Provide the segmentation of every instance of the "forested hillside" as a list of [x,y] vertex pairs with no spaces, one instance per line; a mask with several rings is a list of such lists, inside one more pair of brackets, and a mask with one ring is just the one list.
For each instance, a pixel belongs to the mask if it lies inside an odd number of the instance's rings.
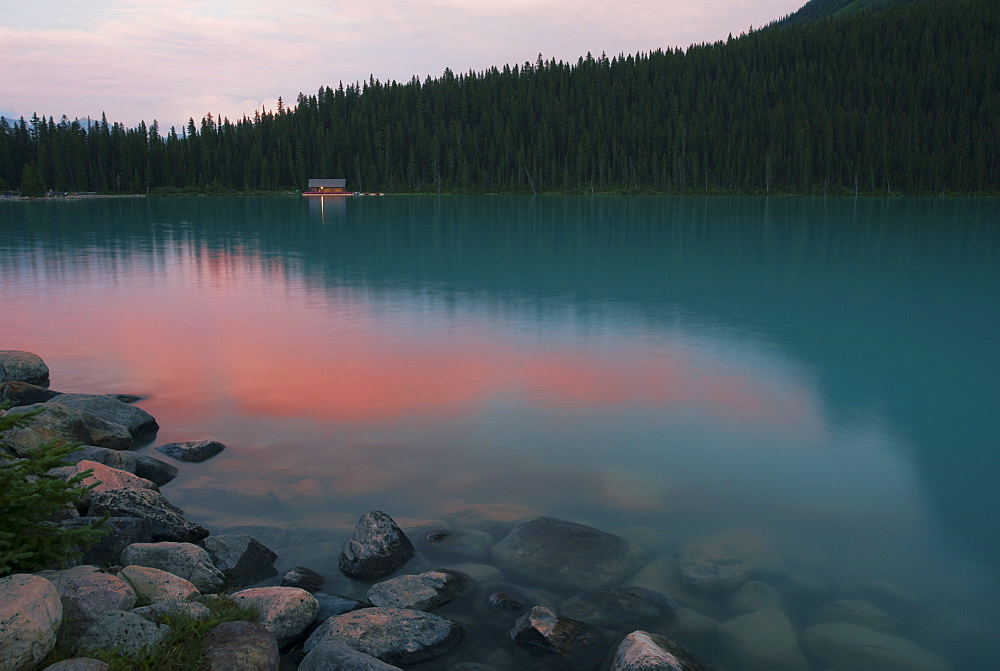
[[193,189],[254,191],[304,188],[309,177],[345,177],[353,190],[397,192],[428,191],[489,192],[600,192],[996,193],[1000,191],[1000,21],[995,0],[922,0],[769,27],[715,43],[637,55],[583,57],[573,64],[546,60],[482,72],[446,73],[436,79],[326,87],[283,108],[234,121],[208,117],[162,134],[156,123],[136,127],[45,118],[0,122],[0,188],[16,188],[27,175],[58,191],[151,192]]

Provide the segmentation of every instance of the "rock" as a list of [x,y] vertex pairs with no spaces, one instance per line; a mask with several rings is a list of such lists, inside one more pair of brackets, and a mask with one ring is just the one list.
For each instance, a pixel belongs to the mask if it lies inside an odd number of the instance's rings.
[[0,384],[0,402],[9,401],[12,407],[42,403],[46,402],[53,397],[59,395],[59,392],[50,390],[46,388],[21,381],[11,381]]
[[480,560],[488,558],[491,548],[495,542],[494,538],[485,532],[474,530],[464,530],[436,529],[417,536],[416,549],[431,557],[457,559]]
[[277,574],[274,564],[277,555],[262,543],[247,535],[213,535],[203,540],[201,544],[207,551],[215,567],[221,571],[224,577],[224,589],[235,589],[254,584]]
[[132,490],[125,489],[102,492],[93,496],[88,512],[88,516],[100,516],[106,513],[116,516],[138,517],[149,520],[153,526],[153,542],[163,541],[194,542],[208,536],[208,530],[185,519],[182,510],[169,503],[161,494],[148,490]]
[[595,669],[600,665],[608,649],[609,641],[606,635],[594,626],[580,621],[558,616],[548,608],[537,606],[517,620],[509,634],[516,647],[534,661],[542,663],[545,668],[564,669],[571,671]]
[[746,582],[742,587],[727,598],[726,605],[729,611],[738,614],[745,614],[771,606],[784,608],[784,598],[776,588],[764,582],[751,580]]
[[124,426],[134,438],[156,431],[159,427],[154,417],[141,408],[128,404],[108,395],[68,394],[63,393],[49,400],[48,403],[56,403],[91,413],[110,422]]
[[353,599],[321,592],[313,593],[314,598],[318,601],[320,608],[316,617],[316,622],[321,622],[329,618],[359,609],[371,607],[371,604]]
[[191,601],[161,601],[150,605],[134,608],[130,611],[154,622],[163,622],[166,617],[183,617],[198,620],[203,620],[212,617],[210,609],[202,603]]
[[738,668],[748,671],[809,671],[809,664],[798,642],[798,635],[784,611],[772,606],[721,623],[716,630],[719,641],[739,663]]
[[39,356],[30,352],[14,350],[0,350],[0,382],[19,381],[37,385],[46,384],[49,378],[49,369]]
[[307,654],[298,667],[299,671],[399,671],[400,667],[394,666],[381,661],[376,658],[354,649],[339,641],[327,641],[316,646]]
[[618,536],[584,525],[543,516],[519,524],[502,540],[493,547],[492,553],[498,567],[505,571],[548,587],[573,591],[604,588],[617,584],[632,574],[645,563],[645,556],[641,549]]
[[191,600],[201,595],[192,583],[180,577],[159,569],[139,566],[130,565],[121,569],[117,575],[127,581],[135,591],[138,605],[143,606],[163,601],[178,601]]
[[241,605],[256,608],[259,613],[258,622],[276,636],[279,648],[296,641],[314,621],[319,609],[319,602],[307,591],[292,587],[262,587],[242,590],[231,595],[232,600]]
[[381,511],[371,511],[362,516],[356,526],[351,538],[345,546],[339,560],[339,568],[347,575],[358,580],[373,581],[386,576],[402,566],[415,555],[415,551],[409,540],[390,517]]
[[318,591],[322,588],[325,581],[324,577],[318,573],[306,567],[296,566],[285,572],[278,580],[278,586],[282,586],[297,587],[313,593]]
[[517,584],[504,582],[496,582],[481,586],[474,599],[473,606],[475,613],[487,626],[508,632],[516,621],[536,606],[555,607],[548,598],[538,592]]
[[866,601],[899,618],[913,617],[919,614],[921,610],[920,601],[913,595],[907,591],[895,585],[877,580],[859,580],[841,584],[837,590],[843,599],[853,599]]
[[596,626],[611,629],[625,631],[645,626],[650,627],[674,616],[677,608],[676,603],[664,594],[640,587],[626,587],[604,590],[597,590],[582,592],[568,599],[560,606],[559,611],[563,616],[583,621]]
[[[104,522],[104,526],[109,532],[83,553],[80,561],[85,564],[90,564],[102,567],[121,565],[120,558],[122,550],[130,544],[152,541],[152,523],[146,519],[131,517],[110,517]],[[79,517],[60,523],[64,526],[70,527],[83,526],[99,522],[103,518],[97,517]]]
[[826,603],[813,615],[812,620],[816,624],[840,622],[860,625],[876,631],[887,633],[897,629],[897,620],[879,608],[865,601],[857,600],[837,600]]
[[65,473],[66,480],[91,469],[91,474],[83,479],[81,484],[85,486],[96,485],[93,489],[83,494],[80,498],[81,504],[88,505],[93,497],[102,492],[125,489],[143,489],[159,492],[156,484],[150,481],[123,470],[116,469],[94,461],[83,460],[68,468]]
[[722,595],[736,591],[749,579],[752,567],[747,561],[722,549],[705,545],[688,545],[681,549],[678,559],[681,581],[688,587],[703,594],[712,595]]
[[42,571],[36,575],[50,581],[59,593],[63,608],[64,630],[60,636],[74,638],[81,634],[104,613],[115,610],[130,610],[135,604],[138,598],[129,583],[119,577],[100,572],[95,565],[82,565],[65,570],[53,571]]
[[665,554],[652,559],[627,581],[627,585],[644,587],[668,595],[680,604],[685,604],[703,612],[714,613],[719,610],[719,604],[716,598],[695,591],[681,581],[680,570],[676,556]]
[[0,669],[18,671],[30,669],[43,660],[54,648],[63,616],[63,609],[59,593],[54,585],[44,578],[28,574],[16,574],[0,578]]
[[157,447],[156,449],[166,455],[181,461],[194,462],[202,462],[214,456],[226,448],[221,442],[210,440],[191,441],[168,443]]
[[159,460],[130,451],[115,450],[93,446],[84,446],[67,456],[65,460],[71,463],[77,463],[84,460],[95,461],[110,467],[129,472],[161,486],[173,480],[179,472],[177,468]]
[[121,555],[121,563],[128,565],[136,565],[160,569],[190,581],[202,594],[215,593],[222,590],[225,578],[223,574],[214,564],[208,552],[203,548],[190,543],[178,542],[160,542],[156,543],[138,543],[130,545],[124,549]]
[[91,413],[50,402],[21,406],[7,410],[8,414],[21,414],[38,409],[42,411],[34,417],[29,425],[4,432],[3,437],[19,456],[26,456],[42,445],[53,441],[76,442],[114,449],[124,450],[132,447],[133,441],[131,435],[124,426],[110,422]]
[[661,632],[667,636],[687,641],[708,639],[714,632],[719,622],[693,609],[678,606],[675,616],[665,626],[661,627]]
[[451,601],[461,595],[468,588],[470,581],[467,575],[444,568],[415,575],[403,575],[372,585],[367,594],[368,600],[377,607],[401,608],[428,611]]
[[106,663],[96,659],[85,657],[74,657],[46,666],[43,671],[106,671],[110,669],[110,665]]
[[812,569],[800,569],[789,573],[787,580],[789,585],[792,590],[802,595],[814,598],[818,598],[828,594],[830,587],[828,580],[816,570]]
[[719,668],[665,637],[639,630],[627,635],[617,649],[609,671],[719,671]]
[[266,627],[257,623],[241,621],[220,623],[206,637],[206,649],[202,660],[210,671],[277,671],[280,666],[279,647],[276,637]]
[[500,582],[504,580],[504,576],[503,572],[491,565],[479,563],[463,563],[461,564],[451,564],[446,566],[446,568],[464,573],[470,577],[474,582],[482,584],[492,582]]
[[844,623],[826,623],[813,626],[805,630],[801,637],[802,646],[808,653],[822,661],[827,667],[855,671],[951,671],[952,667],[947,661],[903,638],[879,632],[856,624]]
[[536,508],[506,503],[490,503],[463,506],[459,506],[448,509],[447,516],[456,528],[481,530],[496,538],[501,538],[510,532],[515,525],[532,519],[541,515],[541,511]]
[[212,537],[231,536],[249,536],[263,545],[274,550],[297,544],[290,540],[291,530],[275,526],[257,525],[238,525],[219,529]]
[[767,540],[752,532],[739,529],[733,529],[714,533],[694,540],[685,545],[710,546],[741,559],[750,566],[751,576],[756,578],[765,577],[777,578],[786,576],[788,572],[787,562],[783,555]]
[[307,654],[314,648],[327,641],[338,641],[389,664],[402,665],[414,664],[441,656],[456,646],[464,636],[464,630],[457,622],[421,611],[406,609],[382,608],[375,607],[354,611],[327,619],[316,629],[306,642],[303,648]]
[[316,478],[304,478],[293,484],[281,487],[274,491],[275,498],[284,506],[297,510],[308,510],[317,508],[325,502],[328,495],[327,488]]
[[100,616],[87,630],[78,642],[75,650],[77,654],[84,654],[88,652],[97,652],[115,648],[123,655],[134,655],[149,650],[171,633],[172,629],[167,625],[154,623],[136,614],[125,611],[110,611]]

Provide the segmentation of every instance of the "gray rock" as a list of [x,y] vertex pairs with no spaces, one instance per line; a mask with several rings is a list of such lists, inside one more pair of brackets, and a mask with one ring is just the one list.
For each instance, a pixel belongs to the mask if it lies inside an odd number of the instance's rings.
[[32,384],[46,384],[49,378],[49,369],[39,356],[30,352],[14,350],[0,350],[0,383],[11,381],[20,381]]
[[63,607],[64,631],[60,634],[64,638],[73,639],[81,634],[104,613],[115,610],[129,610],[135,605],[137,598],[131,586],[121,578],[98,571],[97,567],[90,565],[84,565],[65,570],[51,571],[42,571],[36,575],[50,581],[59,593]]
[[63,393],[47,401],[75,408],[89,412],[113,423],[124,426],[134,438],[157,430],[159,426],[153,416],[141,408],[128,404],[108,395],[76,394],[69,394]]
[[107,513],[113,516],[137,517],[150,520],[153,526],[153,541],[195,542],[208,536],[208,530],[185,519],[182,510],[169,503],[161,494],[148,490],[112,490],[95,495],[92,499],[88,512],[88,516],[101,516]]
[[825,623],[808,628],[802,633],[801,642],[804,649],[811,655],[822,661],[827,667],[855,671],[952,671],[952,666],[941,657],[919,647],[907,639],[875,631],[859,625],[847,623]]
[[42,445],[54,441],[75,442],[121,450],[129,449],[133,443],[131,435],[124,426],[110,422],[91,413],[50,402],[16,407],[8,410],[8,414],[21,414],[40,409],[40,413],[34,416],[30,424],[24,427],[11,429],[3,433],[3,438],[19,456],[26,456]]
[[720,642],[739,663],[739,668],[748,671],[809,671],[809,664],[798,642],[798,634],[783,611],[775,607],[770,607],[721,623],[716,630]]
[[307,654],[326,641],[338,641],[389,664],[402,665],[414,664],[439,657],[458,645],[464,635],[464,630],[457,622],[421,611],[406,609],[378,608],[365,608],[327,619],[313,633],[305,643],[304,649]]
[[516,647],[535,662],[539,662],[547,668],[562,669],[569,671],[596,669],[601,663],[609,647],[608,637],[596,627],[580,621],[558,616],[546,607],[537,606],[517,620],[509,635]]
[[160,487],[176,477],[178,468],[151,457],[130,451],[115,450],[93,446],[84,446],[66,457],[66,462],[77,463],[84,460],[94,461],[117,469],[129,472],[151,481]]
[[224,575],[224,589],[235,589],[254,584],[278,574],[273,565],[277,555],[260,542],[248,535],[227,535],[211,535],[200,543],[206,549],[214,564]]
[[206,637],[207,646],[203,658],[207,668],[213,671],[277,671],[280,666],[279,646],[276,637],[267,628],[257,623],[241,621],[220,623]]
[[116,648],[125,655],[132,655],[148,651],[173,631],[168,625],[154,623],[136,614],[125,611],[110,611],[100,616],[87,630],[78,642],[75,649],[77,654],[83,654]]
[[232,600],[240,605],[253,607],[259,611],[258,622],[274,634],[280,648],[297,640],[314,621],[319,609],[319,602],[308,592],[299,588],[278,586],[245,589],[231,595]]
[[135,475],[127,471],[110,467],[95,461],[83,460],[72,466],[66,467],[64,471],[64,476],[66,480],[88,471],[92,472],[82,480],[81,484],[85,486],[95,485],[91,490],[81,495],[80,500],[81,505],[88,505],[94,496],[102,492],[125,489],[144,489],[158,492],[159,490],[155,483]]
[[218,529],[212,537],[225,536],[249,536],[268,548],[275,550],[298,543],[290,540],[291,530],[275,526],[259,525],[238,525]]
[[372,585],[367,594],[368,600],[377,607],[406,608],[417,610],[429,611],[453,600],[462,594],[468,587],[470,583],[468,576],[445,568],[416,575],[403,575]]
[[138,606],[144,606],[163,601],[183,601],[193,599],[201,595],[196,587],[190,582],[180,577],[159,569],[133,565],[129,565],[121,569],[117,575],[129,583],[136,595]]
[[718,671],[719,668],[665,637],[640,630],[631,633],[623,640],[617,649],[610,671]]
[[914,595],[904,589],[892,584],[877,580],[859,580],[841,584],[837,590],[841,598],[848,599],[864,600],[899,618],[915,617],[921,612],[921,603]]
[[455,507],[448,510],[447,517],[456,528],[482,530],[496,538],[502,538],[517,524],[530,520],[540,515],[541,511],[537,508],[507,503],[487,503]]
[[46,666],[43,671],[107,671],[111,665],[96,659],[85,657],[74,657]]
[[147,606],[133,608],[130,612],[137,614],[153,622],[162,622],[168,617],[184,617],[196,620],[202,620],[210,618],[212,614],[209,608],[204,604],[192,601],[160,601]]
[[788,564],[782,553],[767,540],[753,532],[741,529],[731,529],[710,534],[696,539],[686,544],[712,547],[739,558],[749,565],[751,577],[758,578],[784,578],[788,573]]
[[344,547],[339,560],[339,567],[347,575],[358,580],[373,581],[386,576],[402,566],[415,555],[415,551],[409,540],[390,517],[381,511],[371,511],[362,516],[356,526],[351,538]]
[[299,671],[399,671],[400,667],[394,666],[381,661],[376,658],[354,649],[339,641],[327,641],[316,646],[307,654],[298,667]]
[[719,622],[694,609],[683,607],[678,607],[675,616],[660,629],[661,633],[668,637],[694,642],[707,640],[714,632]]
[[719,595],[735,592],[750,578],[752,566],[745,559],[714,546],[706,545],[688,545],[681,549],[678,559],[681,580],[684,585],[702,594]]
[[503,582],[496,582],[481,586],[475,597],[473,604],[474,610],[479,619],[491,628],[508,631],[518,619],[527,613],[535,606],[544,606],[551,609],[554,605],[547,597],[534,590],[513,583]]
[[196,586],[202,594],[215,593],[222,590],[225,578],[223,574],[214,564],[208,552],[203,548],[190,543],[180,542],[159,542],[157,543],[138,543],[130,545],[124,549],[121,555],[121,563],[128,565],[136,565],[160,569],[186,579]]
[[429,557],[436,557],[457,560],[481,560],[488,557],[491,548],[495,543],[494,538],[486,532],[474,530],[450,529],[436,529],[416,536],[415,548]]
[[182,461],[193,462],[202,462],[214,456],[226,448],[221,442],[210,440],[191,441],[168,443],[157,447],[156,449],[166,455]]
[[857,600],[837,600],[826,603],[813,615],[812,620],[815,624],[830,623],[849,623],[864,626],[876,631],[886,633],[891,632],[897,628],[897,620],[881,609],[865,601]]
[[42,403],[47,401],[60,393],[40,386],[21,381],[11,381],[0,384],[0,402],[9,401],[12,407]]
[[609,587],[621,582],[645,563],[645,556],[641,549],[618,536],[587,526],[549,517],[539,517],[519,524],[502,540],[493,547],[492,553],[498,567],[505,571],[551,588],[577,591]]
[[[102,567],[121,565],[120,558],[122,550],[130,544],[152,541],[152,523],[147,519],[131,517],[110,517],[104,523],[104,528],[109,529],[107,533],[93,545],[84,552],[80,560],[84,564],[90,564]],[[62,522],[62,526],[71,527],[85,526],[99,522],[103,518],[97,517],[80,517]]]
[[771,606],[784,608],[784,598],[776,588],[764,582],[749,580],[740,589],[729,595],[726,601],[727,609],[734,613],[741,614],[748,613]]
[[563,616],[583,621],[596,626],[615,630],[626,631],[641,627],[651,627],[675,616],[677,606],[675,602],[664,594],[640,587],[632,587],[588,591],[580,593],[563,602],[559,609]]
[[321,622],[329,618],[359,609],[371,607],[371,604],[342,596],[328,594],[321,592],[317,592],[312,595],[317,599],[320,607],[316,617],[316,622]]
[[300,566],[296,566],[283,573],[277,582],[278,586],[282,586],[297,587],[313,593],[318,591],[322,588],[325,581],[324,577],[318,573],[306,567]]
[[28,574],[15,574],[0,579],[0,668],[19,671],[32,668],[43,660],[54,648],[63,615],[63,609],[59,594],[54,585],[44,578]]

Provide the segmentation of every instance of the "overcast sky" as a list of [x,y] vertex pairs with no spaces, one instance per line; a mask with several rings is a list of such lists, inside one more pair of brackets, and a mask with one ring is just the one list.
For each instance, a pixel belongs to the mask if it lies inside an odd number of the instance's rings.
[[293,102],[300,91],[312,95],[321,87],[369,79],[408,81],[413,75],[438,77],[447,66],[457,73],[535,60],[538,55],[571,62],[588,52],[613,56],[725,39],[797,10],[806,0],[357,0],[350,2],[339,0],[183,0],[173,3],[126,0],[36,0],[7,4],[0,19],[0,114],[14,119],[32,115],[100,118],[101,113],[130,127],[157,119],[163,130],[212,113],[234,119],[261,107],[273,109],[278,96]]

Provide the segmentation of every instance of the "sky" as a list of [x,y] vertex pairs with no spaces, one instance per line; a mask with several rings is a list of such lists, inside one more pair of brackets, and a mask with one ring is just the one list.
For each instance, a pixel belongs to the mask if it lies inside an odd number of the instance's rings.
[[796,11],[806,0],[454,0],[354,0],[238,0],[181,0],[171,3],[136,0],[37,0],[5,6],[0,24],[0,114],[12,119],[37,113],[44,116],[99,119],[102,114],[129,127],[156,119],[163,130],[211,114],[233,120],[262,108],[274,110],[279,96],[293,102],[300,92],[311,96],[321,87],[377,79],[384,81],[440,76],[446,67],[458,73],[535,61],[538,56],[573,62],[587,53],[614,56],[726,39]]

